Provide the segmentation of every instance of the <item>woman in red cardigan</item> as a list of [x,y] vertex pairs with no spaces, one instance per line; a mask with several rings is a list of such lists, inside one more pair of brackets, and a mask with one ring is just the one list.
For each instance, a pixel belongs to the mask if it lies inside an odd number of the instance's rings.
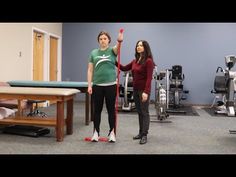
[[149,110],[149,104],[151,88],[151,83],[153,75],[154,63],[152,53],[149,45],[147,41],[143,40],[139,40],[136,44],[135,51],[135,59],[134,59],[128,64],[124,66],[120,64],[120,69],[123,71],[127,71],[131,70],[133,79],[134,99],[136,108],[138,113],[139,121],[139,131],[138,135],[134,136],[133,139],[135,140],[140,139],[140,144],[144,144],[147,143],[147,136],[149,128],[150,119]]

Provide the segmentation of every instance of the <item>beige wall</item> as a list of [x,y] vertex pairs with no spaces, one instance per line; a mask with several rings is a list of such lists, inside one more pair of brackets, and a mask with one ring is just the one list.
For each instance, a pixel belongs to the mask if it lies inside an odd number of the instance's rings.
[[[0,67],[1,65],[0,74],[0,81],[17,80],[32,80],[32,63],[33,59],[32,58],[33,54],[32,49],[33,41],[32,37],[33,29],[41,30],[46,33],[58,36],[61,40],[62,34],[62,23],[0,23]],[[61,64],[61,54],[60,54],[58,59]],[[61,65],[59,71],[61,74]],[[59,45],[61,46],[62,41]],[[61,50],[59,52],[61,53]],[[20,55],[21,52],[21,57]]]

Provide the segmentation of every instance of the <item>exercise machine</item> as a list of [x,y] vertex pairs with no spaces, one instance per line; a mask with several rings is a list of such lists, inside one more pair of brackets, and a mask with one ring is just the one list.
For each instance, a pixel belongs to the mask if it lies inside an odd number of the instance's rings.
[[121,106],[122,104],[121,109],[124,111],[133,111],[131,110],[135,109],[135,105],[133,95],[133,79],[132,74],[129,70],[129,72],[125,72],[124,76],[125,78],[123,87],[121,84],[119,87],[119,95],[122,99],[121,100]]
[[168,98],[167,103],[167,113],[177,113],[186,114],[186,111],[180,109],[178,109],[183,107],[183,105],[181,103],[182,100],[186,100],[187,99],[187,95],[189,92],[188,90],[184,90],[183,82],[185,78],[185,76],[182,71],[182,66],[180,65],[173,65],[171,69],[168,69],[167,82],[167,94]]
[[[221,101],[216,102],[218,103],[217,110],[215,110],[215,113],[218,114],[225,114],[231,117],[234,116],[235,116],[235,99],[234,95],[236,87],[235,85],[236,79],[236,71],[233,71],[231,70],[235,64],[236,60],[236,56],[232,55],[227,55],[229,56],[225,56],[225,59],[226,69],[223,69],[220,67],[217,68],[216,73],[218,73],[219,69],[223,75],[218,75],[215,77],[214,84],[214,90],[211,91],[211,93],[215,94],[215,98],[214,99],[211,107],[213,107],[217,99],[221,98]],[[219,96],[220,94],[221,96],[221,97]]]
[[166,77],[168,74],[168,70],[164,71],[161,71],[158,75],[157,71],[157,67],[155,65],[155,68],[153,78],[155,81],[155,107],[157,120],[154,122],[165,123],[169,123],[172,121],[166,120],[169,116],[166,111],[167,109],[168,96],[167,92],[168,92],[166,88]]
[[183,82],[185,78],[185,76],[182,72],[182,66],[180,65],[175,65],[171,67],[173,68],[168,71],[170,71],[169,80],[169,106],[174,108],[178,108],[181,107],[181,100],[186,100],[187,98],[186,94],[190,93],[189,92],[188,90],[184,90],[183,87]]
[[[225,103],[226,103],[226,95],[227,89],[226,78],[224,74],[225,74],[223,69],[221,68],[223,67],[218,67],[216,71],[217,75],[215,76],[214,83],[214,90],[211,90],[211,94],[212,92],[215,96],[212,105],[211,104],[210,108],[216,107],[216,108],[215,112],[214,110],[215,114],[227,114]],[[219,74],[219,68],[221,72],[221,75]],[[217,104],[215,107],[215,103],[217,103]]]

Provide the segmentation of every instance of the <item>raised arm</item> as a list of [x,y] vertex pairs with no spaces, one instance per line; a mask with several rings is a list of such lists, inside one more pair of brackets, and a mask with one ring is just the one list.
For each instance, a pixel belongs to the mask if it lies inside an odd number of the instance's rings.
[[120,49],[121,43],[122,41],[123,43],[123,30],[121,29],[118,34],[117,42],[115,46],[113,47],[113,51],[117,56],[118,52],[119,47]]

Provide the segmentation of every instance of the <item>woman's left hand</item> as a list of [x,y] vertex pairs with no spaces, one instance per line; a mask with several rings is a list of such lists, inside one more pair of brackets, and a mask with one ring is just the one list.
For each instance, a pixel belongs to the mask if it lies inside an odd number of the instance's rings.
[[148,94],[147,94],[143,92],[142,95],[142,102],[146,102],[148,98]]
[[118,42],[122,42],[123,40],[123,31],[122,33],[120,32],[119,32],[117,40]]

